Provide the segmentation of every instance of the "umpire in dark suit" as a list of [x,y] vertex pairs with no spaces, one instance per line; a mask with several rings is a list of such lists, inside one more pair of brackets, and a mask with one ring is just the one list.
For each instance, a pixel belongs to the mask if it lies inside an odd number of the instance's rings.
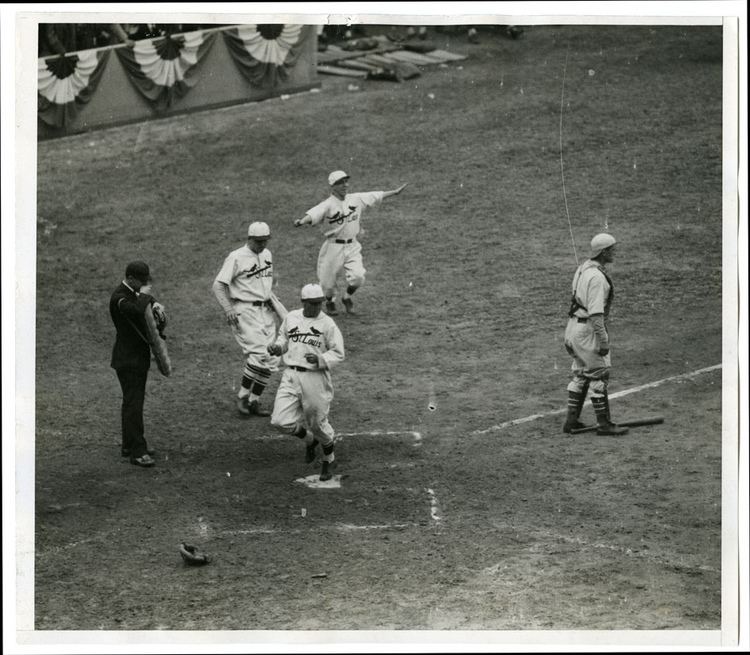
[[149,468],[154,465],[154,451],[150,450],[144,437],[143,410],[147,377],[151,358],[144,312],[151,304],[159,325],[164,325],[166,320],[163,307],[149,294],[151,278],[149,267],[144,261],[134,261],[127,265],[123,282],[115,289],[110,300],[109,309],[116,331],[116,338],[112,354],[111,365],[115,370],[122,389],[123,398],[121,414],[122,420],[122,456],[129,457],[132,464]]

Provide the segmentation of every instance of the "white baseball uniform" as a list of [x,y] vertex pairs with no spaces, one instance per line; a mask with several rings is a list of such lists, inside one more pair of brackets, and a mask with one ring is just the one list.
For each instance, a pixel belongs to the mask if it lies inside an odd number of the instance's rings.
[[379,205],[385,196],[383,191],[348,193],[343,200],[333,195],[305,212],[310,217],[312,225],[321,225],[325,239],[319,252],[317,267],[317,272],[320,284],[328,298],[335,296],[337,275],[343,269],[348,286],[360,287],[364,282],[366,271],[363,264],[360,244],[357,239],[360,229],[360,220],[362,212],[365,208]]
[[566,348],[573,358],[571,368],[574,376],[568,388],[573,391],[580,391],[588,381],[603,380],[605,389],[611,363],[609,354],[599,355],[599,348],[609,347],[608,341],[603,343],[596,333],[589,317],[596,314],[602,314],[606,320],[609,314],[613,293],[612,284],[603,266],[597,262],[589,259],[579,266],[575,273],[572,285],[573,299],[572,311],[566,327],[564,340]]
[[[333,397],[333,388],[330,370],[344,360],[345,354],[342,334],[333,319],[323,312],[313,318],[305,317],[301,308],[289,312],[282,322],[275,343],[284,351],[283,362],[286,366],[276,394],[271,420],[271,424],[286,431],[292,431],[299,427],[305,428],[320,442],[324,450],[323,460],[331,462],[334,458],[333,447],[334,431],[327,418]],[[318,355],[320,366],[316,367],[305,359],[306,354]]]
[[[232,307],[238,316],[239,326],[232,331],[246,358],[240,395],[247,395],[248,390],[259,396],[265,388],[272,372],[278,370],[279,358],[269,354],[266,347],[275,340],[277,328],[277,316],[269,300],[271,294],[273,281],[273,260],[271,252],[266,248],[257,255],[246,244],[228,255],[214,281],[227,285]],[[217,296],[221,304],[222,299]]]

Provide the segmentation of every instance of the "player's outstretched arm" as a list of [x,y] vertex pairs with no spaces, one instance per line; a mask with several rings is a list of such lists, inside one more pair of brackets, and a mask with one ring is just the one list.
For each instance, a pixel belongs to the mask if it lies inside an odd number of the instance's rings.
[[310,216],[307,214],[303,216],[303,217],[295,219],[294,224],[295,227],[298,227],[304,224],[311,224],[312,220]]
[[383,192],[383,198],[386,198],[391,196],[400,194],[408,184],[409,183],[405,183],[395,189]]

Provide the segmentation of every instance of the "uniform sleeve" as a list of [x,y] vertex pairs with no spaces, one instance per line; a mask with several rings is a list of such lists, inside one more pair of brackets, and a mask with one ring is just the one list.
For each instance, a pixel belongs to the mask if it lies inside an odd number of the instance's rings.
[[286,352],[288,345],[288,329],[289,327],[288,322],[289,314],[282,320],[280,325],[274,345],[282,347],[282,351]]
[[587,309],[589,316],[596,314],[603,314],[605,309],[605,303],[609,290],[609,286],[603,275],[598,273],[590,277],[587,286]]
[[382,202],[384,195],[384,191],[371,191],[369,192],[360,192],[352,194],[348,194],[348,199],[351,200],[353,196],[362,207],[373,207],[378,205]]
[[231,284],[236,272],[237,264],[236,259],[230,254],[225,260],[220,270],[215,279],[215,282],[220,282],[227,285]]
[[310,216],[312,225],[317,225],[328,215],[329,200],[327,199],[317,205],[313,207],[306,212],[306,215]]
[[344,360],[345,356],[343,337],[341,332],[335,323],[331,322],[330,326],[326,331],[326,342],[328,350],[319,357],[323,368],[331,369]]

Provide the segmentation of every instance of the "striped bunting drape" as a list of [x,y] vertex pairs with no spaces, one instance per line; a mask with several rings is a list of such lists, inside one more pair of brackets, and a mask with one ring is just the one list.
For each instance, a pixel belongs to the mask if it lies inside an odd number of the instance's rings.
[[87,50],[72,54],[46,58],[38,60],[38,117],[46,124],[55,128],[63,128],[76,118],[80,106],[89,102],[98,85],[108,60],[110,51]]
[[243,25],[223,31],[224,40],[231,54],[240,71],[250,84],[257,87],[272,88],[288,77],[287,69],[295,65],[302,51],[303,44],[315,34],[315,26],[290,25]]
[[173,105],[175,100],[184,96],[196,83],[194,76],[198,65],[215,41],[216,33],[209,33],[204,36],[204,32],[199,31],[180,35],[137,41],[133,47],[115,49],[117,54],[135,88],[145,97],[157,112],[164,111]]

